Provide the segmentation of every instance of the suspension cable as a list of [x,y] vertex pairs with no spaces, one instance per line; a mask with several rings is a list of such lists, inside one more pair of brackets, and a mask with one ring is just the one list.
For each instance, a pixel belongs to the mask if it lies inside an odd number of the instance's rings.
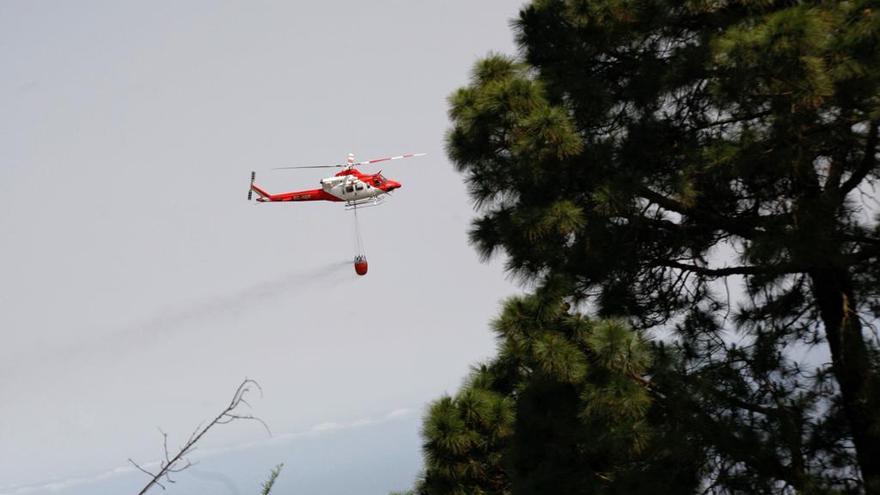
[[360,228],[358,214],[357,204],[355,203],[353,207],[354,215],[354,225],[357,255],[358,256],[365,256],[363,239]]

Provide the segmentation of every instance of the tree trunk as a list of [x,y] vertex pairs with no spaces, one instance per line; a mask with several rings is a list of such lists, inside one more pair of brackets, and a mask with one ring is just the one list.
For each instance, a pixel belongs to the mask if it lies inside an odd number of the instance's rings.
[[823,268],[811,272],[812,288],[824,324],[832,359],[832,369],[840,387],[842,402],[856,450],[857,459],[865,485],[865,492],[870,495],[880,495],[880,416],[880,398],[878,392],[878,378],[872,367],[860,320],[857,314],[851,279],[845,269]]

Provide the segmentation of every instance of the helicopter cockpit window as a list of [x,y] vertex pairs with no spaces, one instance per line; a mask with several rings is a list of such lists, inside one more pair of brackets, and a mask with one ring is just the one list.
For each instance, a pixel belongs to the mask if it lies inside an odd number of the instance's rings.
[[351,185],[347,185],[345,188],[345,192],[349,192],[349,193],[354,191],[354,187]]
[[382,175],[378,174],[374,177],[374,183],[376,186],[380,186],[385,183],[386,180]]
[[364,185],[359,183],[359,184],[356,185],[356,189],[359,190],[359,191],[364,189]]

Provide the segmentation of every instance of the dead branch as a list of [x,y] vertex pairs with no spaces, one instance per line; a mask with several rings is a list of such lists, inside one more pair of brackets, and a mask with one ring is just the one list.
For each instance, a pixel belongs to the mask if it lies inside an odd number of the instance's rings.
[[194,451],[199,440],[214,426],[220,424],[227,424],[237,420],[251,420],[259,422],[267,431],[271,435],[268,425],[261,419],[250,414],[242,414],[235,410],[242,404],[250,407],[244,396],[254,387],[262,394],[262,389],[256,381],[246,378],[237,388],[231,400],[224,410],[219,413],[214,419],[205,426],[199,425],[188,438],[175,455],[171,456],[168,450],[168,435],[160,429],[163,439],[164,459],[160,461],[158,471],[154,473],[146,469],[129,458],[129,462],[135,467],[150,477],[150,481],[137,494],[142,495],[155,486],[165,489],[163,482],[176,483],[171,477],[172,474],[181,472],[193,465],[186,456]]

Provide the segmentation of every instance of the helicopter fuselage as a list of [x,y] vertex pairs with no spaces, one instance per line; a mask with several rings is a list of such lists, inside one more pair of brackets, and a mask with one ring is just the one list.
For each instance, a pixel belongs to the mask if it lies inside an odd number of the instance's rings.
[[251,186],[253,191],[257,193],[257,202],[320,201],[355,203],[376,198],[401,187],[401,183],[382,177],[381,172],[374,174],[364,174],[353,168],[349,168],[338,173],[331,177],[325,178],[320,181],[321,188],[272,194],[268,193],[255,184]]

